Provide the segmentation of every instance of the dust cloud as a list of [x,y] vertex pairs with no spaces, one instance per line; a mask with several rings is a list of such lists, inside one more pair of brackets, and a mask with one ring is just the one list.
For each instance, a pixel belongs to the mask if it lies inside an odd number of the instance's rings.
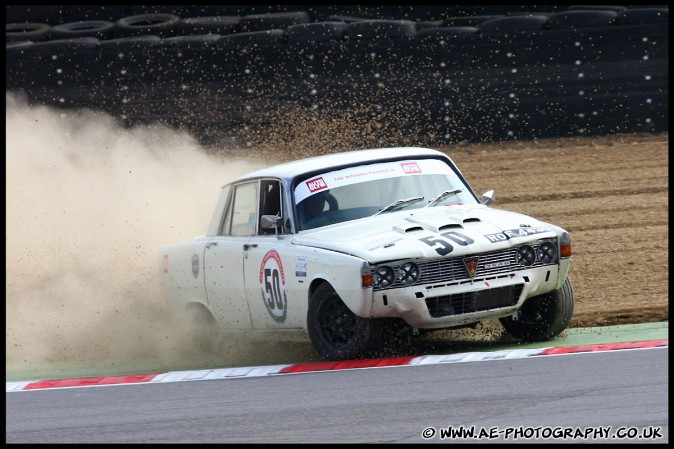
[[[238,175],[266,165],[265,160],[219,157],[199,146],[191,136],[163,127],[124,128],[106,114],[89,110],[69,111],[29,105],[19,97],[6,94],[6,372],[21,372],[25,376],[60,367],[132,372],[146,369],[159,370],[214,363],[191,351],[189,343],[177,333],[159,294],[158,279],[159,270],[158,251],[162,244],[184,240],[205,232],[221,186]],[[217,356],[217,366],[246,362],[240,348],[231,346]]]

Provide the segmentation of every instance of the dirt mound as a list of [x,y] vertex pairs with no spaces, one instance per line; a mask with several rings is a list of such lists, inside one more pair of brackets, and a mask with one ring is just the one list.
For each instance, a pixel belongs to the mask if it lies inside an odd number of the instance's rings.
[[489,189],[496,189],[496,207],[520,212],[558,225],[571,232],[573,256],[570,272],[577,300],[571,327],[583,327],[668,321],[668,134],[630,134],[599,137],[588,137],[488,144],[461,144],[443,149],[458,165],[478,195]]

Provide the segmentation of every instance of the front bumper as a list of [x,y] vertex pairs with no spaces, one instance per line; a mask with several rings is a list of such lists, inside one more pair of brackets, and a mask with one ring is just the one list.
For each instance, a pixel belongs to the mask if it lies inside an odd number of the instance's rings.
[[556,265],[551,265],[513,272],[478,278],[457,280],[449,282],[421,285],[377,291],[373,292],[373,303],[370,316],[379,318],[384,317],[396,317],[401,318],[414,328],[423,329],[438,329],[463,325],[510,315],[522,306],[527,299],[556,289],[560,287],[568,271],[568,260],[564,260]]

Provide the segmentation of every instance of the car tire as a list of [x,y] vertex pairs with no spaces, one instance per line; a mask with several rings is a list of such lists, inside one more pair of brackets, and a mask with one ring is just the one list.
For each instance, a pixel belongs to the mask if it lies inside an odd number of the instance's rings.
[[25,41],[30,41],[34,42],[41,41],[45,39],[50,28],[49,24],[39,23],[8,23],[6,26],[6,42]]
[[417,32],[417,38],[425,38],[429,37],[432,39],[434,38],[443,39],[454,36],[460,37],[462,35],[476,35],[478,32],[478,28],[474,26],[443,26],[441,27],[429,28],[423,29]]
[[151,35],[146,35],[142,36],[137,36],[125,37],[103,40],[101,40],[99,44],[100,48],[104,50],[119,51],[137,50],[137,49],[153,47],[161,42],[161,38],[159,36]]
[[312,42],[337,41],[341,40],[347,23],[339,22],[318,22],[316,23],[311,23],[295,25],[290,27],[286,30],[286,35],[288,42],[299,42],[303,43]]
[[273,29],[271,30],[248,32],[239,32],[231,34],[222,35],[218,41],[219,45],[225,46],[234,45],[232,46],[274,45],[283,41],[285,34],[285,30],[279,29]]
[[479,26],[479,31],[485,33],[502,33],[525,32],[543,30],[550,16],[544,15],[523,15],[521,16],[508,16],[484,21]]
[[349,24],[344,28],[343,35],[343,39],[362,40],[377,40],[407,38],[416,36],[416,28],[414,22],[407,20],[367,20],[363,21],[353,22]]
[[312,344],[318,353],[323,357],[329,360],[345,360],[371,356],[377,350],[381,335],[381,326],[378,320],[358,317],[347,307],[329,283],[322,283],[310,297],[307,318],[308,333]]
[[241,17],[237,16],[209,16],[205,17],[193,17],[182,19],[175,25],[180,35],[192,35],[215,34],[223,35],[237,32]]
[[254,14],[243,16],[238,24],[240,32],[253,32],[277,29],[286,29],[292,26],[305,23],[309,23],[309,16],[307,12],[299,11],[292,11],[288,12],[264,13],[258,14]]
[[107,39],[112,37],[113,33],[114,23],[109,21],[97,20],[90,20],[86,21],[71,22],[52,26],[47,34],[53,39],[65,39],[79,37],[95,37],[99,39]]
[[153,13],[149,14],[141,14],[122,18],[114,22],[114,33],[116,37],[123,37],[147,35],[156,35],[162,38],[171,37],[175,35],[175,28],[181,17],[174,14],[166,13]]
[[615,20],[615,24],[619,26],[630,25],[640,25],[660,23],[664,23],[668,22],[668,8],[651,7],[649,8],[641,8],[627,9],[619,13]]
[[613,25],[614,21],[618,15],[618,12],[607,10],[570,10],[551,14],[547,23],[547,29],[572,29],[598,27],[603,27]]
[[501,323],[509,334],[525,342],[531,342],[549,340],[565,330],[572,316],[574,307],[574,294],[571,279],[567,276],[561,288],[551,292],[528,299],[521,308],[518,320],[513,320],[511,316],[499,319]]

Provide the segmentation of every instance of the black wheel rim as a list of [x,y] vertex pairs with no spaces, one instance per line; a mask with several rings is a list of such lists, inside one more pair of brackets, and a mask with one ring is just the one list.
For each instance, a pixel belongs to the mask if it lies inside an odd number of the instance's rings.
[[347,345],[352,339],[355,333],[356,317],[339,299],[332,297],[327,300],[318,308],[317,319],[320,331],[325,341],[329,342],[333,347],[342,347]]

